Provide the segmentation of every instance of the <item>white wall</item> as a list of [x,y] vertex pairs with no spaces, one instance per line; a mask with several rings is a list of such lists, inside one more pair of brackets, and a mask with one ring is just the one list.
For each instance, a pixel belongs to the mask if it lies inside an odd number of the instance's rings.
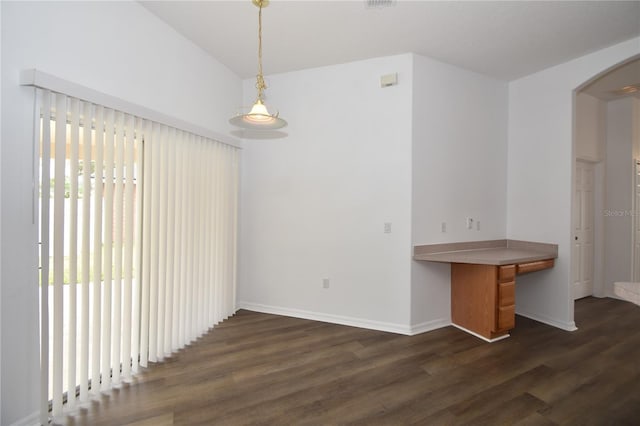
[[[605,232],[604,229],[604,217],[603,213],[605,204],[605,161],[600,161],[594,165],[594,236],[593,269],[593,296],[598,297],[605,297],[604,284]],[[603,143],[602,153],[603,157],[605,148]],[[605,106],[602,110],[606,110]]]
[[[286,140],[247,141],[243,155],[243,179],[239,298],[241,307],[412,333],[449,324],[449,266],[410,261],[412,244],[506,237],[506,166],[507,84],[418,55],[402,55],[271,76],[267,99],[291,122]],[[378,80],[380,74],[399,72],[399,86],[381,89]],[[481,221],[481,230],[467,231],[463,223],[467,215]],[[255,96],[253,80],[245,81],[245,104],[250,104]],[[382,234],[384,222],[392,222],[392,234]],[[440,221],[448,221],[448,233],[440,234]],[[331,279],[331,289],[321,289],[324,277]]]
[[604,143],[605,133],[605,109],[604,102],[597,98],[585,93],[581,92],[576,94],[575,109],[576,124],[575,129],[576,158],[588,161],[596,162],[601,160]]
[[634,114],[636,99],[628,97],[619,100],[611,101],[606,104],[607,116],[605,177],[605,203],[603,211],[605,236],[604,241],[604,293],[608,296],[613,296],[613,283],[617,281],[631,281],[632,261],[631,251],[632,243],[632,235],[634,179],[633,175],[635,168],[633,164],[634,146]]
[[[2,316],[0,311],[0,401],[2,400],[2,328]],[[2,273],[2,262],[0,261],[0,310],[2,306],[2,279],[1,281]],[[2,103],[0,100],[0,135],[2,135]],[[3,3],[0,1],[0,28],[2,23],[2,15]],[[0,196],[0,225],[2,222],[2,199]],[[0,140],[0,164],[2,164],[2,152],[1,137]],[[2,420],[2,403],[0,402],[0,423]],[[0,54],[0,74],[1,76],[2,64],[2,54]],[[1,52],[2,40],[2,32],[0,29],[0,50]],[[2,79],[0,76],[0,95],[2,92]],[[2,226],[0,226],[0,241],[2,241]],[[0,260],[2,259],[2,246],[0,243]],[[0,172],[0,189],[2,186],[2,175]]]
[[2,416],[0,423],[8,425],[31,416],[38,411],[39,379],[37,255],[36,227],[31,221],[31,189],[33,89],[18,86],[18,74],[21,69],[36,68],[62,78],[193,123],[219,133],[225,133],[229,130],[227,119],[241,100],[241,80],[223,66],[171,29],[136,2],[2,2],[2,108],[1,219],[2,247],[1,280],[2,284],[1,335]]
[[[281,313],[404,332],[409,324],[411,237],[411,127],[412,55],[406,54],[269,76],[266,102],[278,108],[283,118],[289,120],[288,137],[277,140],[246,141],[242,157],[242,178],[239,307]],[[398,86],[381,88],[379,81],[381,75],[398,72]],[[250,105],[255,98],[254,80],[246,80],[244,86],[245,104]],[[384,222],[392,223],[392,233],[383,234]],[[322,278],[330,278],[330,289],[322,288]]]
[[[506,237],[507,92],[507,83],[417,55],[414,58],[413,138],[412,165],[413,182],[412,193],[412,245],[481,240],[501,239]],[[412,266],[412,324],[416,325],[438,321],[450,321],[450,265],[413,261]],[[470,231],[466,226],[466,217],[472,217],[476,223]],[[441,223],[446,222],[446,233],[441,232]],[[480,221],[480,230],[475,226]]]
[[567,329],[573,329],[573,302],[570,289],[571,208],[573,177],[573,166],[575,155],[573,147],[573,108],[574,90],[593,77],[618,63],[640,53],[640,38],[627,41],[514,81],[509,84],[509,127],[507,190],[507,238],[559,243],[559,257],[553,269],[519,277],[516,296],[518,313]]

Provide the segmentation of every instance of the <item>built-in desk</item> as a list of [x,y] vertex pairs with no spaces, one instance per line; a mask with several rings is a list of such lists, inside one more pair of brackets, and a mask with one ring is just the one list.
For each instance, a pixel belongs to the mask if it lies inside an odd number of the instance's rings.
[[515,327],[515,275],[533,272],[553,267],[558,250],[557,245],[513,240],[493,240],[485,241],[414,246],[414,260],[451,263],[451,313],[453,325],[487,341],[492,342],[508,337],[509,331]]

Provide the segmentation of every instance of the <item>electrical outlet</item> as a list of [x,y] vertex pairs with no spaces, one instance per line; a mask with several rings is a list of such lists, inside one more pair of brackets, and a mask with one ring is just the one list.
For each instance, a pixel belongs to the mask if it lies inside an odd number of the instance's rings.
[[476,227],[477,231],[480,231],[480,221],[477,221],[476,223]]
[[385,223],[384,224],[384,233],[391,233],[391,226],[392,224],[388,222],[387,222]]
[[469,217],[467,217],[466,220],[466,225],[467,229],[473,229],[473,218]]
[[329,278],[325,278],[322,280],[322,284],[324,289],[328,289],[330,286],[330,282]]
[[446,233],[447,229],[446,229],[447,227],[446,222],[442,222],[441,225],[441,231],[442,233]]

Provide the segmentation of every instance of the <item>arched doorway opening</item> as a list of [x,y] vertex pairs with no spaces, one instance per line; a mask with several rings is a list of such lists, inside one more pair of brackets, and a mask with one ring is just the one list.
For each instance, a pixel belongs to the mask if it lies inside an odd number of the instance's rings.
[[613,283],[617,281],[640,281],[640,215],[636,214],[640,209],[640,194],[637,190],[639,185],[640,159],[640,54],[609,67],[577,87],[574,92],[573,175],[571,275],[573,300],[588,296],[603,297],[615,297]]

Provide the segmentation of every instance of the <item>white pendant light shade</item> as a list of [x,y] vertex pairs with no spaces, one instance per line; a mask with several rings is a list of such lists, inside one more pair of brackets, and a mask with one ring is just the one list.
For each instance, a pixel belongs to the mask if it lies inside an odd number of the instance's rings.
[[272,115],[268,112],[267,108],[259,98],[252,107],[249,113],[238,115],[230,119],[229,122],[234,125],[241,128],[256,130],[267,129],[278,129],[286,126],[287,122],[283,119],[279,118],[277,113]]
[[278,113],[270,114],[263,101],[263,97],[266,86],[263,75],[262,66],[262,9],[269,4],[269,0],[251,0],[259,8],[258,23],[258,73],[256,77],[256,88],[258,92],[257,99],[250,111],[250,112],[233,117],[228,121],[233,125],[244,129],[257,130],[269,130],[278,129],[286,126],[288,122],[278,117]]

